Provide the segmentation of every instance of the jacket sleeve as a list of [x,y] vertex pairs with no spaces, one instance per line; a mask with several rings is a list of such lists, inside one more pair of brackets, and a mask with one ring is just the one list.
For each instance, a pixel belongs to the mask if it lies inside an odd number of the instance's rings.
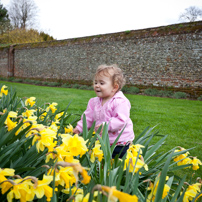
[[108,130],[111,132],[115,132],[122,129],[127,124],[130,119],[130,110],[131,106],[129,101],[122,99],[116,99],[116,101],[113,112],[112,113],[112,117],[109,122],[109,125]]
[[87,108],[84,112],[81,117],[81,120],[77,122],[77,126],[75,127],[81,132],[79,133],[83,132],[83,115],[84,113],[86,117],[87,127],[88,128],[90,128],[92,125],[94,120],[93,118],[94,104],[94,100],[95,99],[91,98],[88,103]]

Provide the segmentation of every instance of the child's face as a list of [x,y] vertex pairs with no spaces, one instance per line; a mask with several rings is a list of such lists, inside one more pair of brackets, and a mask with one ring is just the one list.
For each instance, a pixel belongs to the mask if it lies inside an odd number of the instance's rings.
[[107,100],[106,101],[113,97],[117,90],[117,89],[114,85],[113,87],[112,79],[110,75],[108,76],[107,76],[102,73],[100,73],[96,78],[95,76],[94,85],[94,90],[97,96],[103,98],[103,100]]

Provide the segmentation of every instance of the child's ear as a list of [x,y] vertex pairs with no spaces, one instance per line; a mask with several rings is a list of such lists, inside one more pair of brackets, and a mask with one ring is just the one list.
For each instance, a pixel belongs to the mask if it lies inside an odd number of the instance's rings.
[[119,88],[119,85],[117,83],[114,85],[114,89],[116,93]]

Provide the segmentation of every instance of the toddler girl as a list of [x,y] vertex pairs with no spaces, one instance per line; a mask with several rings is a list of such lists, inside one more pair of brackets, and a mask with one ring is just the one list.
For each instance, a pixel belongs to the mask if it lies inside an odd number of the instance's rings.
[[[131,105],[129,101],[120,90],[123,86],[125,84],[125,80],[121,69],[116,65],[100,65],[97,69],[94,79],[93,85],[95,93],[96,93],[97,97],[91,98],[88,103],[87,108],[84,113],[86,117],[87,127],[90,128],[95,120],[96,124],[95,131],[102,125],[107,122],[108,126],[108,130],[110,145],[112,145],[115,140],[122,130],[125,126],[125,128],[119,139],[113,152],[112,157],[113,158],[120,153],[120,157],[121,159],[129,147],[130,142],[134,140],[133,124],[130,118],[130,111]],[[83,131],[83,115],[78,123],[76,127],[73,132],[78,134]]]

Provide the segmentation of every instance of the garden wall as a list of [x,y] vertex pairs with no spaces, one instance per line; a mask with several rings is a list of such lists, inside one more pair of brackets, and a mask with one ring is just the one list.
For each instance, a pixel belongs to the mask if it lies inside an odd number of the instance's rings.
[[37,43],[15,45],[11,52],[13,52],[13,59],[10,55],[10,64],[7,63],[6,53],[10,53],[8,48],[0,49],[0,76],[11,75],[21,78],[31,78],[45,80],[71,80],[91,82],[97,66],[104,63],[108,64],[117,63],[123,70],[128,84],[147,86],[163,86],[179,88],[202,88],[202,21],[197,21],[199,22],[178,24],[160,27],[101,35],[56,41]]

